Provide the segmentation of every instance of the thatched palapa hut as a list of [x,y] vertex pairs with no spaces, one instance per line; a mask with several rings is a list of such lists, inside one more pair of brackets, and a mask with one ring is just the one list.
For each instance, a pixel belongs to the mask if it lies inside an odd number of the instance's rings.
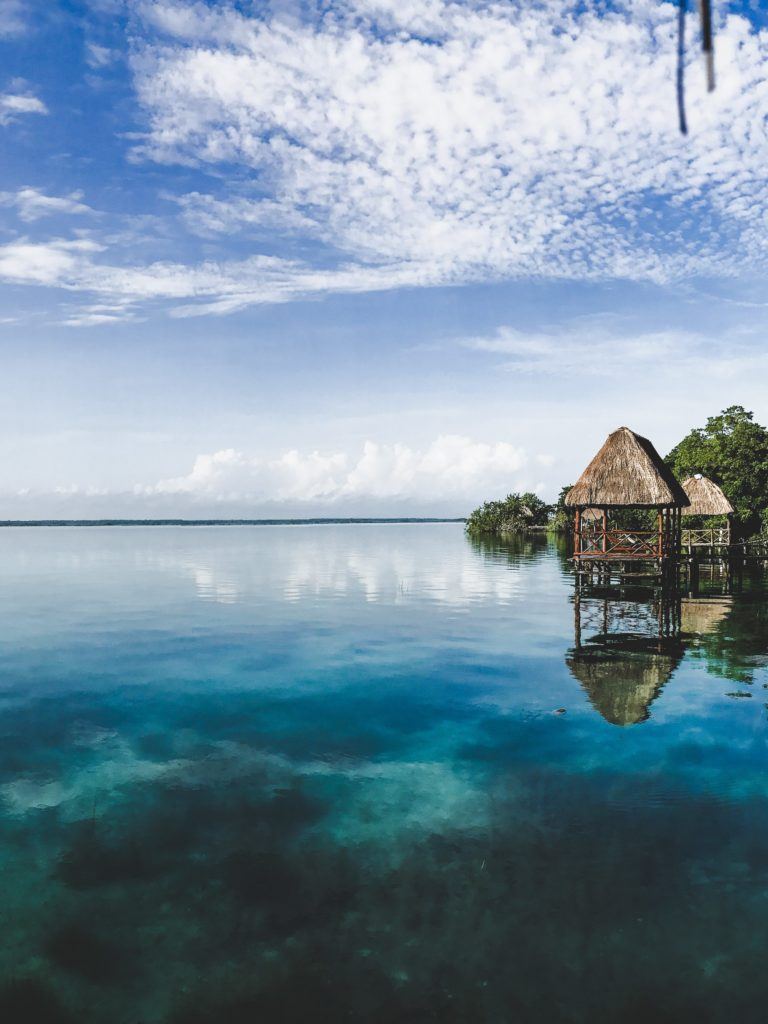
[[[574,534],[574,558],[585,561],[640,560],[661,562],[678,554],[680,542],[680,511],[689,505],[689,499],[670,469],[663,461],[651,442],[626,427],[620,427],[610,435],[566,497],[565,504],[575,509]],[[629,530],[617,527],[611,520],[611,513],[622,509],[657,509],[656,530]],[[582,518],[586,509],[598,509],[601,514],[601,523],[597,528],[593,520]]]
[[711,526],[686,529],[683,533],[682,543],[686,546],[699,546],[730,545],[732,539],[733,507],[721,489],[715,482],[700,474],[696,474],[683,481],[682,486],[688,496],[690,505],[682,511],[684,516],[725,517],[725,525],[721,528]]
[[722,490],[716,483],[700,474],[696,474],[683,481],[682,486],[686,493],[690,504],[683,512],[683,516],[698,515],[704,516],[727,515],[732,515],[735,511]]

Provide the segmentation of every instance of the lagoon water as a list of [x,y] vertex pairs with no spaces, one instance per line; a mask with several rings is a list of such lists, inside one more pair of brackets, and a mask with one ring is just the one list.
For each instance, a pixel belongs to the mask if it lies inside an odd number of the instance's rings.
[[[459,524],[23,529],[0,530],[0,1019],[11,1024],[243,1024],[247,1022],[475,1022],[479,1024],[763,1021],[768,1013],[768,612],[760,579],[746,579],[742,594],[683,602],[680,639],[658,648],[635,641],[642,628],[653,628],[655,606],[581,601],[583,651],[575,650],[573,583],[563,556],[550,541],[471,544]],[[617,615],[632,643],[613,648],[589,642]]]

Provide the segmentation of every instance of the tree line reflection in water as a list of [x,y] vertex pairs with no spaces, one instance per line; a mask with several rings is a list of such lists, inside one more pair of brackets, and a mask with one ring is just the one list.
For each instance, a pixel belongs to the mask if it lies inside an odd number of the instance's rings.
[[[565,653],[566,666],[585,692],[592,706],[608,722],[617,726],[639,725],[651,718],[651,707],[686,656],[703,661],[709,672],[744,686],[753,685],[756,671],[768,665],[768,597],[764,573],[759,569],[736,577],[717,565],[702,566],[695,590],[658,585],[630,586],[614,581],[580,580],[575,574],[572,594],[574,643]],[[474,538],[471,543],[479,554],[515,567],[544,557],[554,543],[564,574],[573,574],[564,538],[523,535],[504,538]],[[728,694],[734,697],[752,697],[748,689]]]

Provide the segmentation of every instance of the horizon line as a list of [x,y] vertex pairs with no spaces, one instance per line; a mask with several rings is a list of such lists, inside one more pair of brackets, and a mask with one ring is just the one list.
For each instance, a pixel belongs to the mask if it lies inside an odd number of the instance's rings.
[[308,518],[225,519],[191,519],[169,518],[126,519],[122,518],[78,519],[0,520],[0,528],[58,526],[62,527],[153,526],[224,526],[317,525],[366,524],[451,523],[466,522],[466,517],[312,517]]

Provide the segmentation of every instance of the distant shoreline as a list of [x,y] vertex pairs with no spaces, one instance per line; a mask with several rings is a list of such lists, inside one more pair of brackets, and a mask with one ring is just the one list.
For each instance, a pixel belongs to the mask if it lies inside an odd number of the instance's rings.
[[23,527],[98,527],[121,526],[240,526],[317,525],[371,524],[461,523],[467,521],[463,518],[415,517],[380,518],[358,518],[255,519],[122,519],[12,520],[0,521],[0,528]]

